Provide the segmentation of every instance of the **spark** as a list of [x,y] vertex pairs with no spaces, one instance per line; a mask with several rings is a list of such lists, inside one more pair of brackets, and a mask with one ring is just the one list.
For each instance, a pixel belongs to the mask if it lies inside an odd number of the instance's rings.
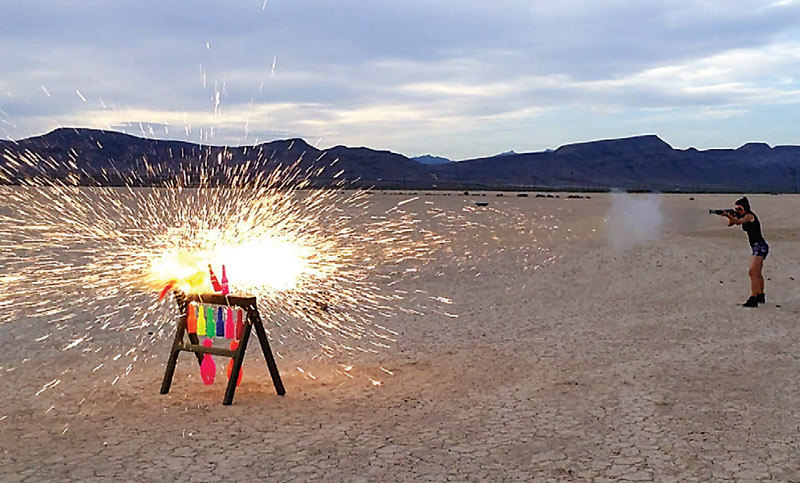
[[90,336],[86,335],[85,336],[77,338],[72,341],[66,346],[62,349],[65,351],[73,348],[77,346],[89,338],[89,337]]
[[[98,358],[86,370],[96,372],[128,361],[110,384],[129,373],[141,350],[170,334],[176,315],[174,301],[157,301],[158,292],[171,280],[178,280],[182,291],[209,291],[208,265],[227,268],[233,294],[257,297],[259,311],[265,319],[269,337],[282,346],[282,352],[299,352],[294,360],[304,359],[309,344],[326,357],[376,353],[387,348],[398,333],[377,322],[402,309],[403,294],[384,281],[388,270],[394,279],[416,272],[407,268],[426,263],[431,252],[446,242],[443,238],[419,226],[419,218],[401,208],[411,200],[401,201],[387,213],[371,215],[371,193],[363,190],[342,191],[332,188],[312,188],[309,180],[337,163],[319,159],[309,164],[300,158],[294,165],[277,166],[266,156],[240,164],[232,164],[224,151],[209,152],[200,168],[185,172],[161,172],[145,157],[141,160],[145,174],[123,175],[124,187],[85,187],[72,180],[83,176],[74,161],[66,178],[54,179],[48,174],[62,168],[55,160],[26,153],[5,156],[8,164],[0,164],[0,181],[14,179],[19,172],[38,174],[26,179],[21,187],[0,186],[3,214],[0,218],[0,264],[6,268],[5,289],[0,295],[0,305],[15,314],[0,321],[25,319],[44,322],[45,334],[35,334],[36,342],[59,344],[64,352],[79,347]],[[174,176],[164,187],[134,187],[142,175]],[[102,332],[129,334],[110,341]],[[37,393],[59,384],[54,380]]]
[[76,89],[76,93],[80,99],[84,102],[87,102],[87,99],[82,95],[80,91]]
[[450,298],[439,296],[432,296],[431,299],[441,303],[450,305],[453,304],[453,300]]
[[38,396],[47,390],[56,386],[60,384],[61,380],[59,379],[54,379],[48,383],[43,386],[39,391],[35,393],[35,396]]
[[[225,150],[206,148],[195,167],[178,169],[143,156],[139,172],[106,174],[98,182],[122,179],[123,186],[79,186],[79,180],[93,178],[77,168],[78,153],[70,153],[69,168],[53,159],[26,153],[6,154],[0,161],[0,182],[17,182],[21,186],[0,186],[0,264],[4,269],[0,306],[8,313],[0,322],[26,320],[33,324],[32,339],[61,350],[81,350],[81,356],[97,358],[85,366],[100,379],[105,371],[118,371],[111,384],[130,373],[135,362],[151,359],[148,347],[172,335],[176,313],[174,300],[157,301],[158,292],[173,279],[186,292],[210,291],[209,264],[219,271],[225,264],[232,294],[255,296],[277,358],[312,379],[316,378],[299,364],[336,357],[336,372],[350,378],[355,370],[350,360],[385,352],[398,338],[392,317],[398,314],[426,315],[459,318],[456,314],[428,308],[425,304],[454,305],[454,299],[405,287],[399,282],[424,276],[420,268],[438,256],[444,267],[477,276],[489,257],[508,251],[507,234],[536,238],[529,234],[556,229],[554,222],[511,207],[475,209],[468,202],[453,211],[417,201],[421,196],[404,197],[388,209],[377,209],[370,191],[342,189],[344,180],[329,188],[315,188],[310,180],[342,171],[336,160],[299,158],[294,164],[280,165],[255,146],[253,159],[234,163]],[[537,267],[556,259],[543,244],[525,243],[519,267]],[[487,232],[486,245],[451,246],[455,234],[472,241],[479,232]],[[147,179],[165,180],[160,187],[141,187]],[[56,378],[40,390],[38,395],[61,381]],[[421,223],[419,208],[429,221]],[[19,181],[19,172],[30,175]],[[448,276],[443,269],[436,276]]]
[[51,95],[50,93],[44,85],[42,85],[40,86],[42,90],[47,96],[47,97],[51,97]]

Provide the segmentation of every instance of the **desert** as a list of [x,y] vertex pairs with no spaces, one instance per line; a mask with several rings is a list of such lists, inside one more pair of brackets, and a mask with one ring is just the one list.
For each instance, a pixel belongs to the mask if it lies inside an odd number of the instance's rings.
[[[387,350],[350,357],[354,377],[342,377],[333,361],[314,359],[308,344],[286,349],[278,362],[287,393],[278,397],[257,349],[248,353],[243,381],[232,406],[221,406],[222,385],[202,386],[192,355],[180,357],[170,394],[158,394],[171,336],[167,332],[149,349],[151,354],[113,384],[89,353],[56,350],[36,339],[38,321],[6,320],[0,325],[0,375],[5,389],[0,400],[0,480],[5,481],[241,481],[607,481],[798,480],[798,326],[800,264],[793,255],[800,224],[798,196],[750,195],[753,210],[760,216],[771,251],[765,262],[767,303],[750,310],[739,305],[748,295],[747,267],[750,255],[744,233],[707,211],[731,206],[738,195],[645,195],[592,193],[580,198],[519,196],[515,193],[375,192],[368,209],[380,214],[400,202],[428,228],[446,232],[446,240],[414,276],[400,282],[409,295],[403,304],[420,309],[394,315],[381,322],[398,334]],[[123,343],[129,332],[107,332],[107,344]],[[446,228],[434,213],[453,214]],[[58,385],[40,391],[57,374],[63,374]],[[294,357],[307,357],[302,368],[295,367]],[[65,298],[78,295],[65,287]]]

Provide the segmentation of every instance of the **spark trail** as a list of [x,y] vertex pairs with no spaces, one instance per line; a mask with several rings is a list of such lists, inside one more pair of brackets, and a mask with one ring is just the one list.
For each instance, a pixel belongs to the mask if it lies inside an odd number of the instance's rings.
[[[378,282],[389,267],[413,273],[444,239],[418,227],[418,219],[397,206],[378,216],[368,214],[370,195],[365,191],[339,191],[333,188],[311,188],[308,180],[336,163],[301,170],[300,165],[265,168],[257,163],[228,167],[215,158],[193,175],[184,173],[164,187],[140,188],[132,178],[122,187],[77,187],[74,176],[56,182],[43,176],[26,181],[26,186],[0,187],[3,202],[0,206],[0,283],[0,307],[6,315],[3,322],[35,318],[45,322],[48,329],[38,339],[45,343],[68,340],[61,349],[105,353],[115,361],[122,355],[135,362],[144,348],[168,332],[175,315],[174,302],[157,300],[158,291],[171,279],[182,283],[211,266],[226,265],[233,293],[258,296],[259,308],[269,321],[270,336],[281,344],[293,338],[311,342],[322,355],[374,353],[392,343],[395,333],[377,321],[403,310],[402,293]],[[11,180],[16,168],[45,170],[55,162],[30,155],[8,159],[0,176]],[[131,347],[105,346],[103,331],[130,332]],[[183,285],[184,290],[202,290],[206,280],[196,286]],[[63,336],[50,338],[55,331]]]

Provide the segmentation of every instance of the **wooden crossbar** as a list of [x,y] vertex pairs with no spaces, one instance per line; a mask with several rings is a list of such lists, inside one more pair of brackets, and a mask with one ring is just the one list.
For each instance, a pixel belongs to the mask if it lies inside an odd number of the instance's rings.
[[195,352],[195,353],[216,355],[231,358],[235,356],[237,350],[232,350],[228,349],[212,347],[206,347],[202,345],[194,344],[190,344],[182,343],[179,348],[180,351]]
[[[179,354],[183,351],[194,352],[200,365],[204,354],[210,354],[232,358],[233,364],[222,405],[228,405],[232,403],[239,375],[252,328],[254,327],[274,385],[278,395],[284,395],[285,391],[278,368],[269,345],[268,338],[258,311],[256,298],[216,294],[185,294],[179,291],[173,292],[179,309],[179,316],[174,339],[161,388],[161,395],[169,392]],[[188,305],[192,302],[222,306],[241,307],[247,315],[238,349],[234,350],[210,347],[206,347],[200,344],[197,334],[189,333],[187,329]],[[189,343],[184,340],[184,335],[188,335]]]

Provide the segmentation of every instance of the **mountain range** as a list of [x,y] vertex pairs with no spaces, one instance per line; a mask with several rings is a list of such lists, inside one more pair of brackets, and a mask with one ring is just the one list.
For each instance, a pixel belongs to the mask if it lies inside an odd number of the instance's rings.
[[[416,160],[397,153],[366,148],[338,146],[320,150],[301,139],[280,140],[252,146],[210,146],[184,142],[141,138],[117,132],[80,128],[61,128],[46,134],[16,141],[0,140],[0,178],[7,184],[26,183],[30,178],[65,179],[82,184],[120,185],[126,184],[156,185],[216,166],[265,171],[294,164],[307,173],[312,184],[322,186],[342,183],[362,187],[415,189],[590,190],[646,190],[668,192],[798,192],[797,173],[800,169],[800,146],[770,146],[763,143],[749,143],[735,149],[675,149],[654,134],[564,145],[554,150],[526,153],[507,152],[496,156],[453,162],[444,158],[426,156]],[[225,182],[225,170],[211,170],[219,182]]]

